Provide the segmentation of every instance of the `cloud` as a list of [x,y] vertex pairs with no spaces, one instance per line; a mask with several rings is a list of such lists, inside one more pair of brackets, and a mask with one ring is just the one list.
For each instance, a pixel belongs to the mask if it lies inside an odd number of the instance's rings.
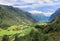
[[0,4],[7,5],[11,5],[16,4],[14,3],[18,0],[1,0],[0,3]]
[[[54,5],[60,4],[59,0],[2,0],[0,1],[0,4],[4,4],[4,5],[11,5],[15,7],[18,7],[18,8],[27,8],[27,7],[30,7],[30,8],[37,8],[37,7],[42,7],[42,6],[53,6]],[[17,5],[14,5],[17,4]],[[18,6],[17,5],[18,5]]]
[[35,14],[40,14],[44,15],[48,17],[52,15],[52,12],[47,11],[49,12],[44,12],[36,10],[27,11],[30,12],[28,13]]
[[27,3],[35,3],[36,0],[21,0],[22,2]]
[[[25,4],[32,3],[34,6],[34,4],[41,5],[45,5],[50,4],[48,5],[56,4],[60,1],[56,0],[53,0],[55,1],[49,0],[20,0]],[[58,2],[55,2],[56,1]]]
[[52,15],[54,13],[50,12],[45,12],[44,15],[48,17]]
[[27,12],[34,14],[39,14],[43,13],[43,12],[36,10],[32,10]]
[[23,6],[14,6],[12,7],[23,8],[27,8],[32,6],[29,5],[23,5],[25,6],[21,5]]
[[[59,4],[60,4],[59,0],[20,0],[18,4],[20,5],[17,6],[13,4],[14,7],[23,8],[28,8],[26,7],[32,8],[36,8],[46,6],[53,6]],[[17,4],[17,3],[16,2],[16,4]]]
[[[52,12],[42,12],[41,10],[39,11],[34,9],[36,8],[40,7],[39,8],[41,7],[48,6],[60,5],[60,0],[0,0],[0,4],[7,5],[11,5],[11,6],[23,9],[27,8],[31,8],[31,10],[27,12],[29,12],[33,14],[38,14],[36,13],[41,14],[42,14],[46,16],[51,16]],[[33,9],[35,10],[32,10]]]

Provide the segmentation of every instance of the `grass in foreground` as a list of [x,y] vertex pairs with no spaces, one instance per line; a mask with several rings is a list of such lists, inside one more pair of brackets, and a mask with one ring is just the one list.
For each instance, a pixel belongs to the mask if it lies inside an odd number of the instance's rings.
[[19,33],[20,33],[20,36],[23,36],[30,33],[33,28],[34,27],[30,27],[29,25],[15,25],[8,27],[8,29],[4,29],[6,30],[0,28],[0,36],[7,35],[13,35]]

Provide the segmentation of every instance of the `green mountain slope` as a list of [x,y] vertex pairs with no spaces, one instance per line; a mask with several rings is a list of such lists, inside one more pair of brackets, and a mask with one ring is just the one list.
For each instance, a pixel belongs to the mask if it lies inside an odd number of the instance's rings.
[[30,13],[26,12],[23,11],[17,8],[15,8],[11,6],[0,5],[0,28],[2,26],[6,27],[4,26],[9,26],[19,24],[28,23],[26,24],[31,24],[36,22],[35,19],[33,19]]
[[56,22],[54,23],[60,24],[60,14],[55,20]]

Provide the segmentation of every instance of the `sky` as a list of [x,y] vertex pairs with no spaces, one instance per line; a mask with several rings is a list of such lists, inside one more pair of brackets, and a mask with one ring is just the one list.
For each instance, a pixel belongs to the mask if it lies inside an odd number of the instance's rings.
[[60,0],[0,0],[0,4],[7,5],[19,8],[32,14],[44,14],[46,16],[51,16],[59,7],[60,9]]

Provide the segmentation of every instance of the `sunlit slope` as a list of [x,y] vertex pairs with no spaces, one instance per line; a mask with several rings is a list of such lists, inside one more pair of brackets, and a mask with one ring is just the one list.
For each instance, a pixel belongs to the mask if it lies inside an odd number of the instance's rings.
[[25,12],[17,8],[15,8],[11,6],[0,5],[0,25],[3,26],[8,26],[18,24],[26,23],[31,24],[36,22],[31,16],[31,14],[27,12]]

